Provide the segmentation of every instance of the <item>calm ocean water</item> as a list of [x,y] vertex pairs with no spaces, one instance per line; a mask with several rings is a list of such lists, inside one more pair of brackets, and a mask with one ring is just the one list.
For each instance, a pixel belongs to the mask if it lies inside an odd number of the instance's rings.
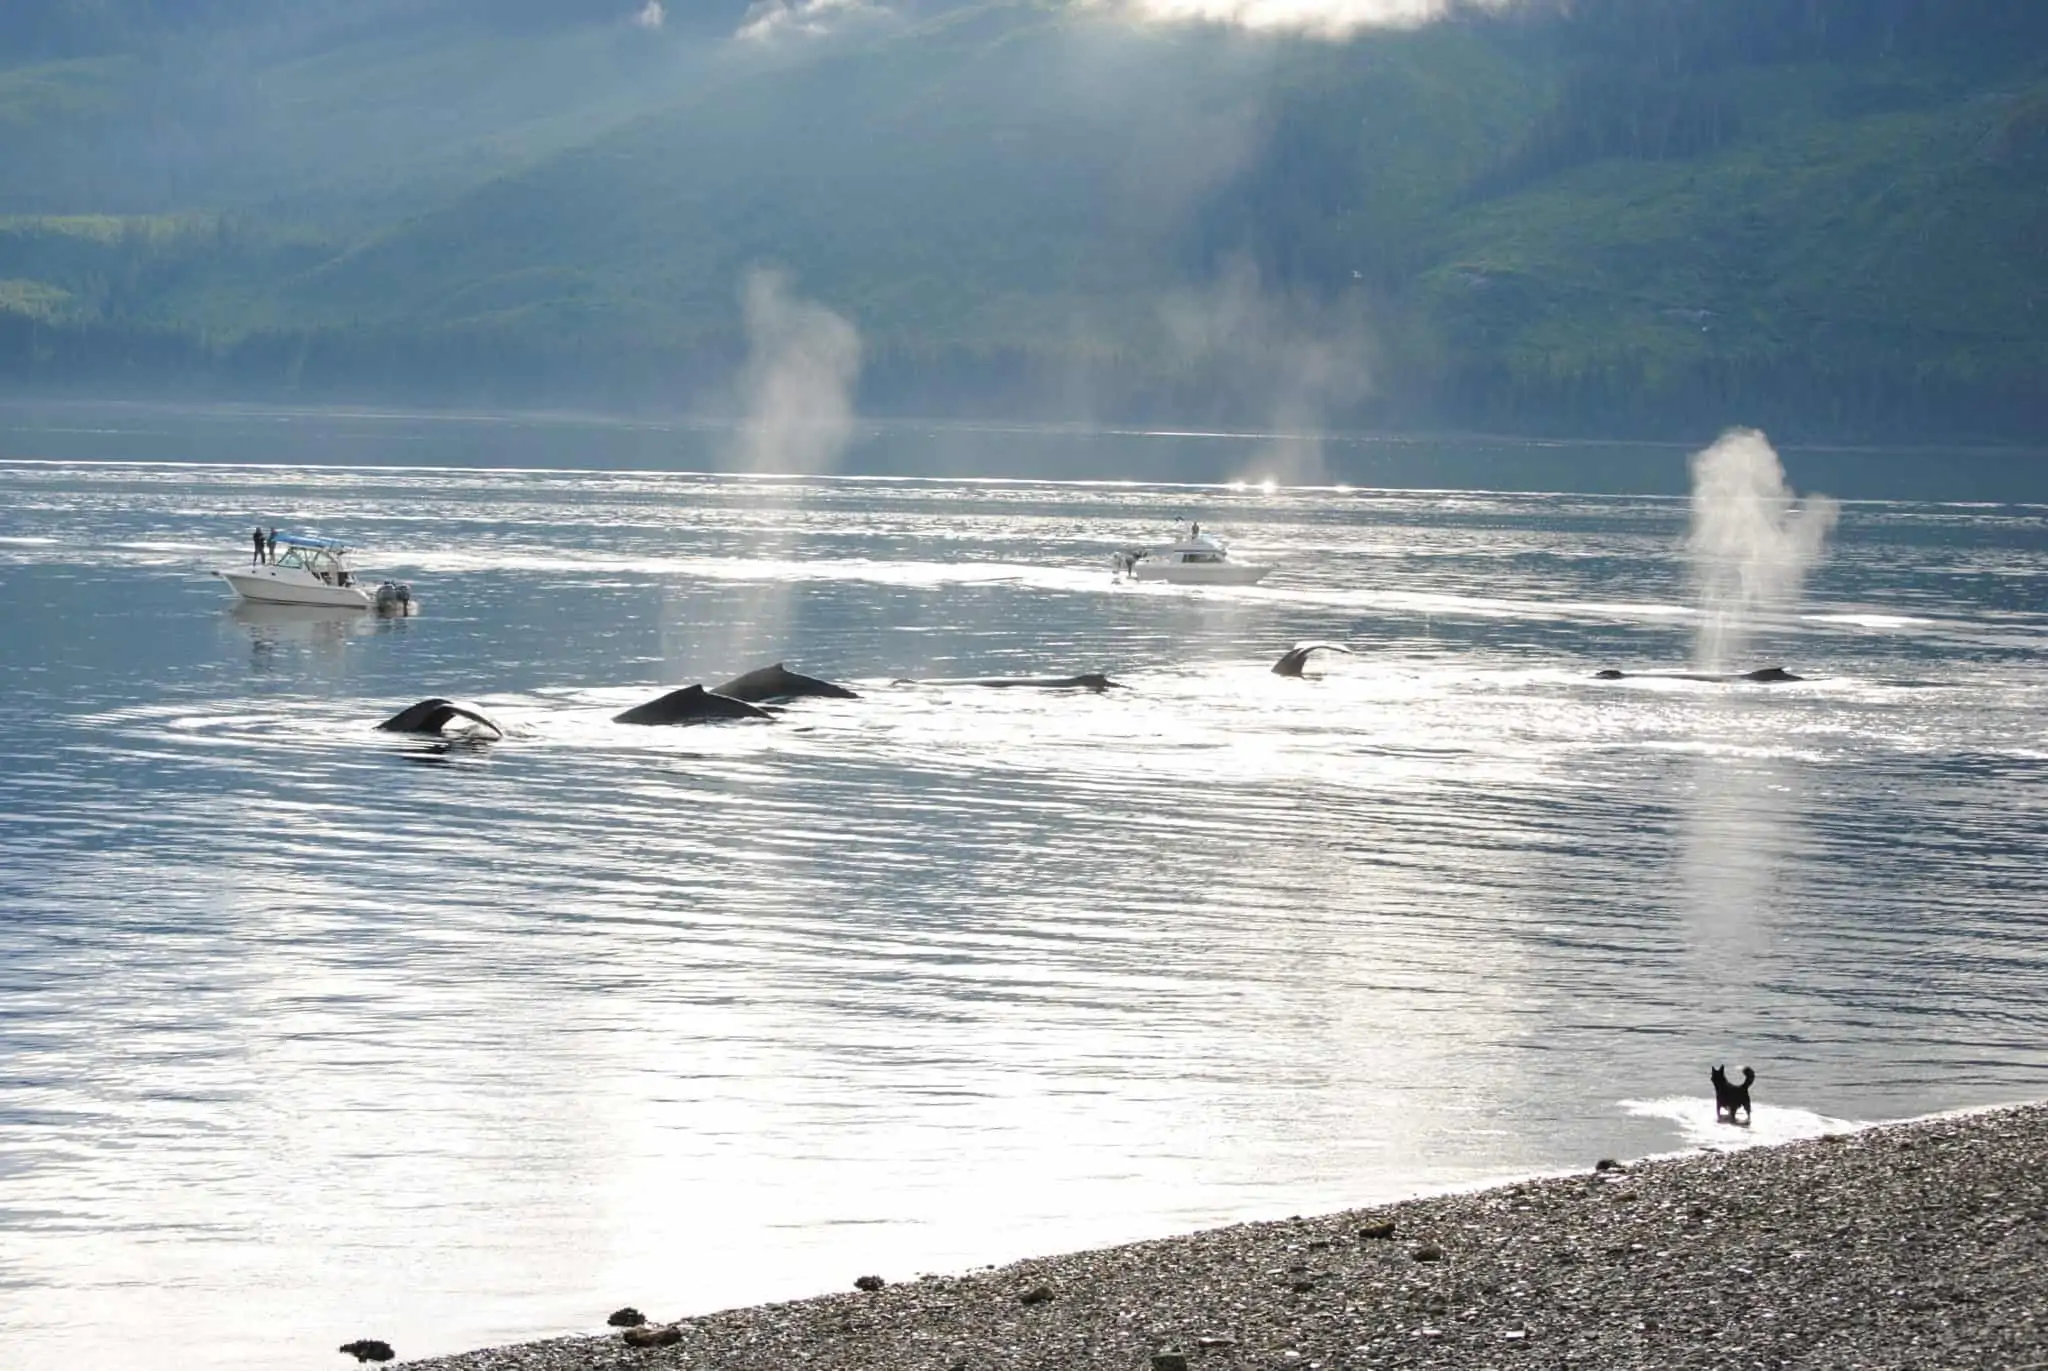
[[[1786,687],[1589,679],[1598,667],[1684,667],[1692,651],[1683,450],[1430,445],[1326,453],[1345,490],[942,478],[761,480],[685,473],[717,435],[282,415],[185,417],[77,408],[0,416],[0,501],[0,1341],[7,1366],[134,1367],[331,1368],[342,1340],[383,1336],[407,1356],[593,1327],[622,1302],[668,1316],[1231,1221],[1361,1204],[1435,1186],[1717,1141],[1704,1073],[1716,1061],[1758,1068],[1756,1139],[2048,1093],[2048,514],[2026,476],[1958,459],[1791,459],[1795,482],[1871,497],[1895,465],[1980,502],[1852,501],[1798,611],[1758,625],[1750,654],[1812,678]],[[953,430],[867,434],[854,469],[1257,474],[1255,441]],[[411,620],[237,612],[207,568],[239,559],[254,521],[347,537],[424,600]],[[860,701],[804,703],[777,725],[636,731],[608,716],[664,689],[776,660],[856,686]],[[1107,554],[1184,514],[1280,568],[1259,588],[1202,591],[1112,584]],[[369,725],[430,693],[477,698],[514,732],[491,748],[437,751]],[[1104,696],[894,684],[903,678],[1100,671],[1129,685]],[[1272,658],[1306,637],[1352,644],[1312,681],[1274,678]]]

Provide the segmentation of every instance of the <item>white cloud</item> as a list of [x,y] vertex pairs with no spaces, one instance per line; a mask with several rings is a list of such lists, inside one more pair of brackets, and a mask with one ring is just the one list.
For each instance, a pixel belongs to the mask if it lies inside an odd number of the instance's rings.
[[848,23],[885,13],[883,8],[866,0],[754,0],[736,36],[742,39],[759,42],[771,41],[787,35],[821,36]]
[[633,22],[639,27],[649,30],[659,30],[664,26],[666,15],[662,0],[646,0],[645,6],[634,15]]
[[1415,27],[1442,17],[1450,9],[1452,0],[1123,0],[1123,9],[1141,19],[1157,22],[1202,22],[1233,25],[1251,30],[1290,31],[1328,38],[1342,38],[1362,29],[1380,27]]

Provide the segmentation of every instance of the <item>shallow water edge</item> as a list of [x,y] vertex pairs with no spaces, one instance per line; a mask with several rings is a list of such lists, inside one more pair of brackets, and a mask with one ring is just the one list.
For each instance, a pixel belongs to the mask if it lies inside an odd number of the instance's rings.
[[2048,1345],[2038,1277],[2048,1256],[2040,1163],[2048,1153],[2048,1101],[1952,1112],[1752,1148],[1708,1149],[1446,1193],[1367,1210],[1239,1225],[1166,1240],[1018,1262],[995,1270],[695,1317],[624,1333],[517,1345],[416,1363],[440,1371],[590,1371],[621,1366],[948,1366],[1186,1367],[1567,1364],[1577,1367],[1760,1365],[2011,1365]]

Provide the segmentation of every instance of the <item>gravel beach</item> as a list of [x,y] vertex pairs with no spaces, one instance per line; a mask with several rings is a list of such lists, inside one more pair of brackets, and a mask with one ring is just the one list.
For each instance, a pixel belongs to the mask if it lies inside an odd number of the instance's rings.
[[972,1371],[1023,1368],[1112,1368],[1116,1371],[1232,1371],[1236,1368],[1710,1368],[2048,1368],[2048,1103],[1905,1123],[1767,1148],[1695,1153],[1547,1179],[1324,1216],[1258,1223],[887,1286],[837,1295],[687,1318],[670,1325],[492,1349],[410,1364],[445,1371],[587,1371],[623,1367],[753,1371],[837,1368]]

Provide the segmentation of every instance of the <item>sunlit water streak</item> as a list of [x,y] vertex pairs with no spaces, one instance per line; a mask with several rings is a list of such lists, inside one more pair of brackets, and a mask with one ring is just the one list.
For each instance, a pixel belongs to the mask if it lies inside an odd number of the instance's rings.
[[[348,1337],[386,1336],[408,1355],[591,1325],[620,1302],[672,1314],[1249,1217],[1367,1202],[1438,1184],[2044,1093],[2048,682],[2041,671],[2048,510],[1851,502],[1803,605],[1758,624],[1755,651],[1811,679],[1775,688],[1589,676],[1597,667],[1683,667],[1692,641],[1681,500],[1476,492],[1224,490],[1095,483],[761,480],[640,472],[52,464],[0,465],[0,1329],[20,1365],[153,1366],[182,1342],[218,1368],[329,1366]],[[349,535],[420,591],[425,612],[405,621],[230,610],[206,572],[259,520]],[[856,685],[861,701],[804,703],[775,725],[650,732],[610,718],[661,689],[777,659]],[[1279,569],[1259,588],[1193,591],[1112,584],[1106,554],[1190,512]],[[500,745],[439,748],[369,730],[385,712],[435,692],[477,699],[511,729]],[[897,684],[902,678],[1112,671],[1129,688],[1100,695]],[[1757,1126],[1739,1136],[1712,1122],[1707,1065],[1757,1066]],[[1274,678],[1271,658],[1306,637],[1352,643],[1316,680]]]

